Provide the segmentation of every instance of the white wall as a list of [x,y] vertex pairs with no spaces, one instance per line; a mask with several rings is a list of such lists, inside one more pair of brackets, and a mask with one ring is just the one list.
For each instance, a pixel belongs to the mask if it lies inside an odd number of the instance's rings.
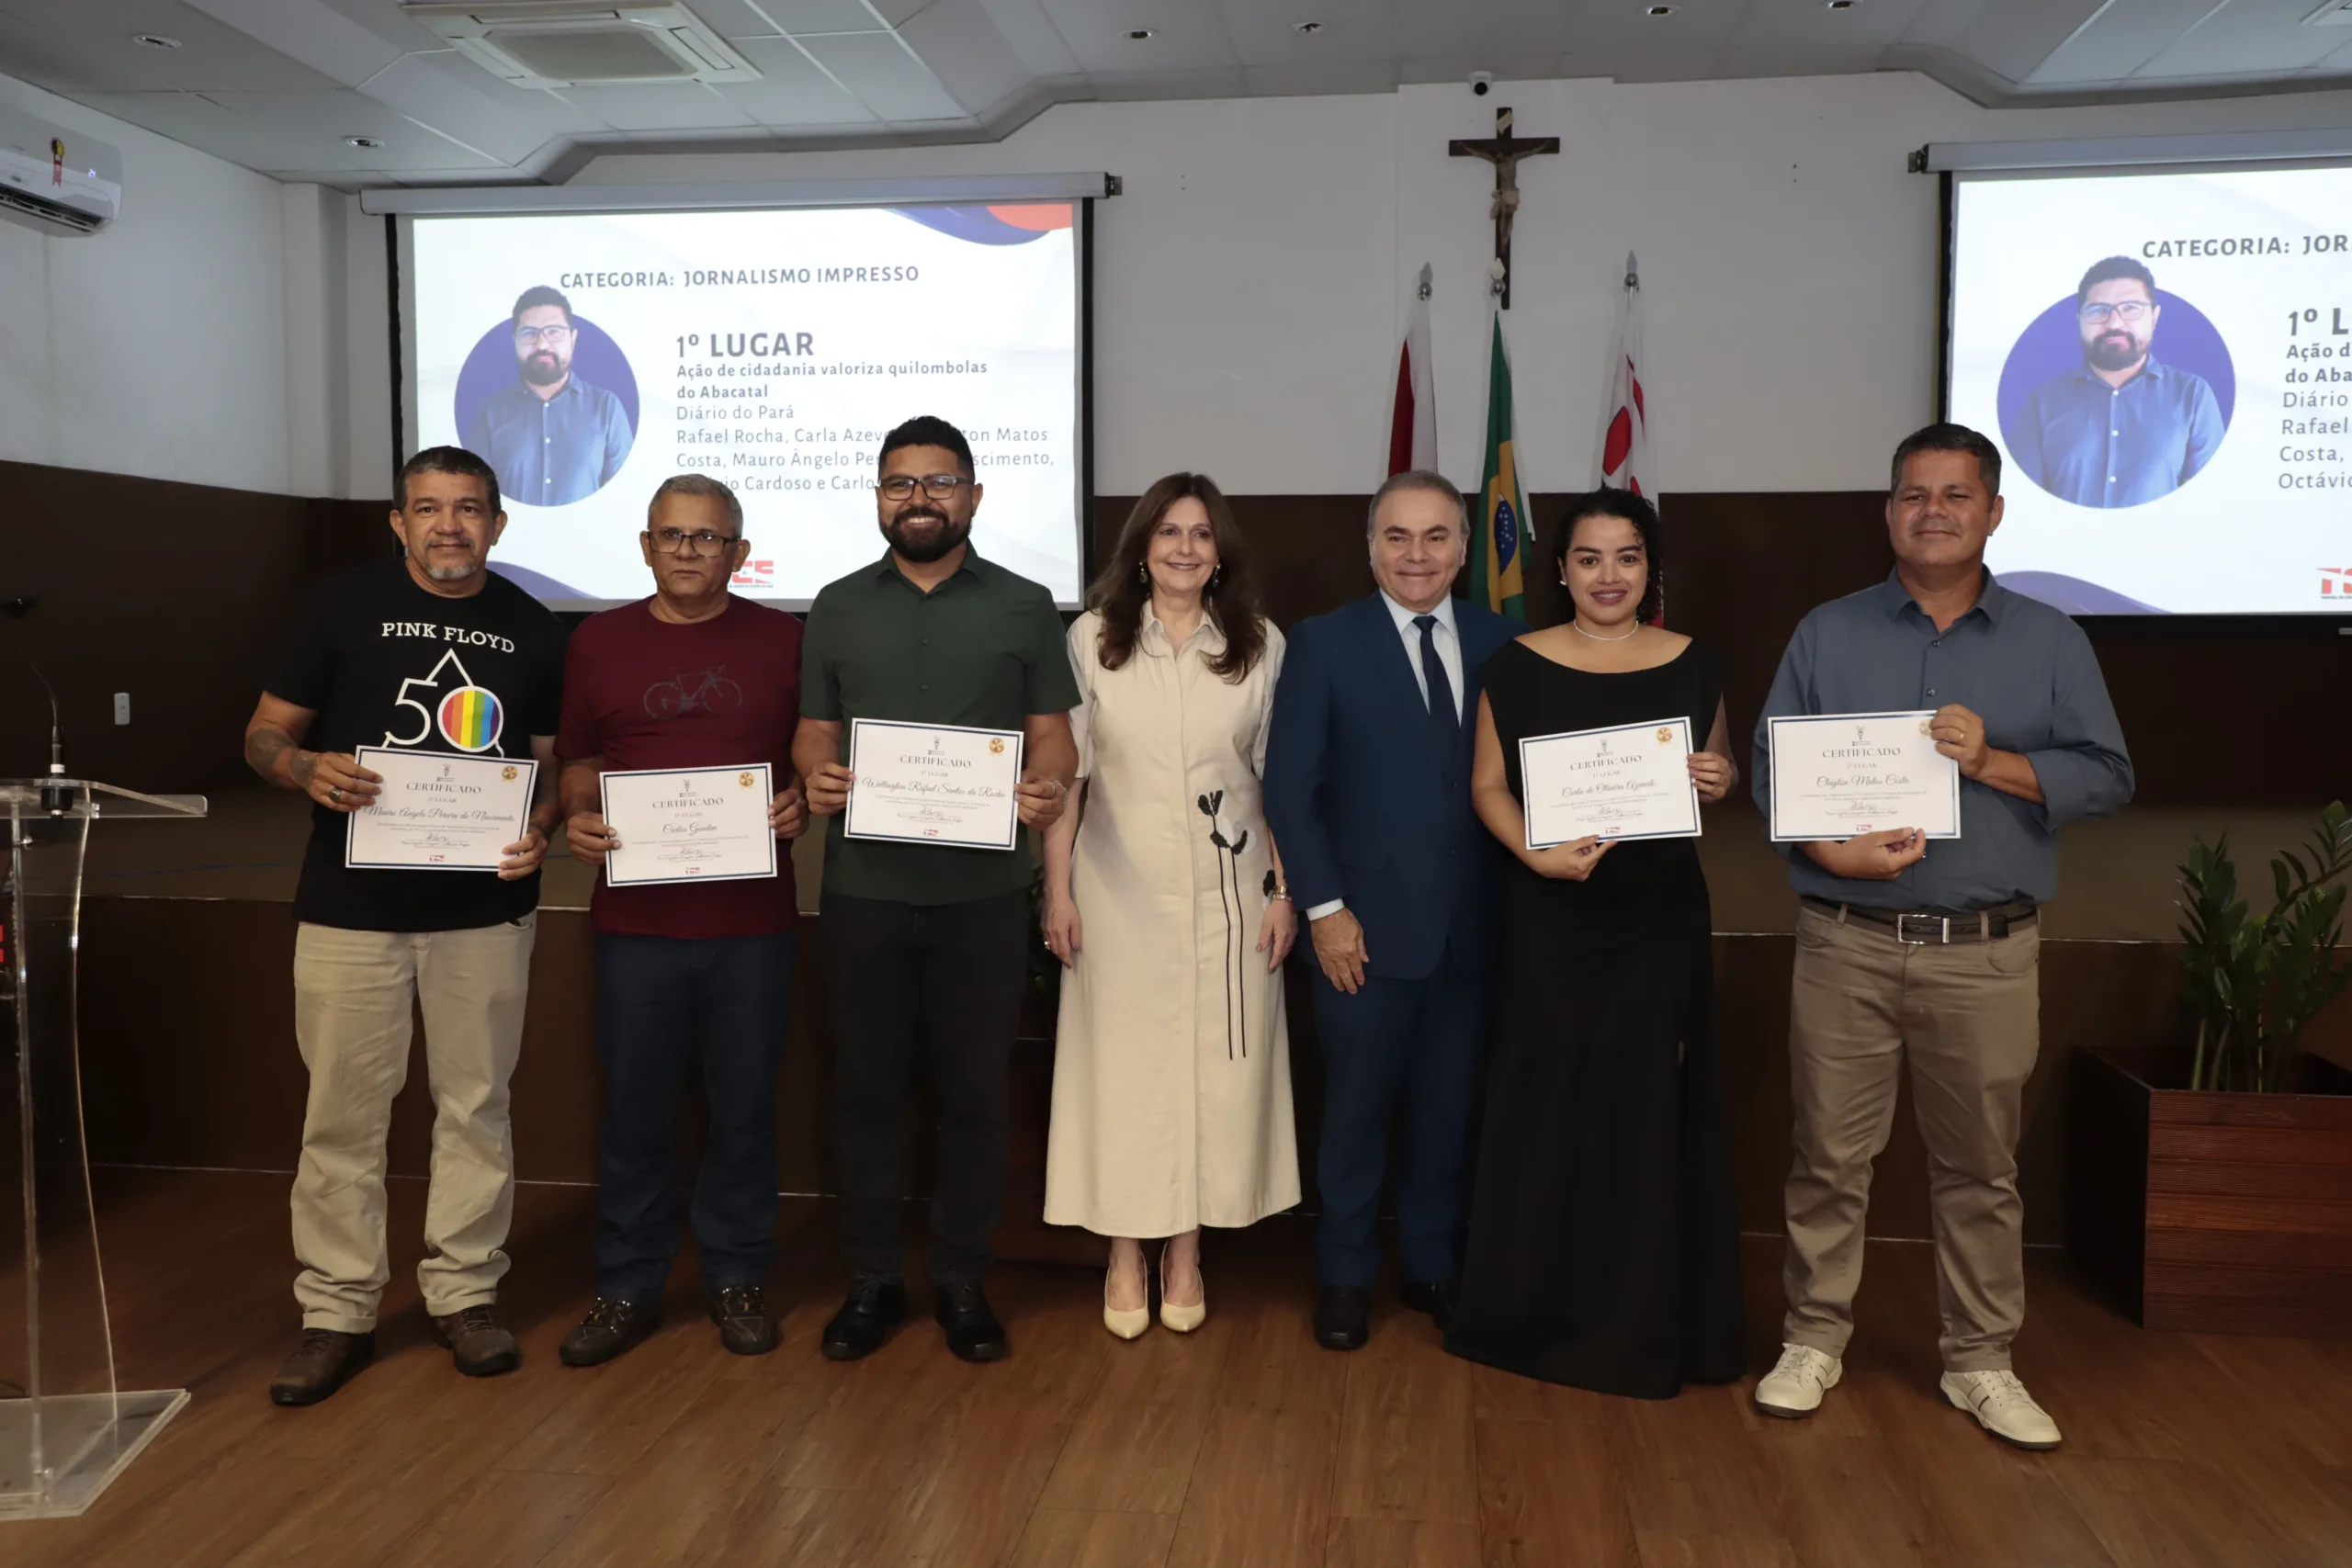
[[1374,96],[1060,106],[998,146],[810,153],[603,157],[579,184],[1106,169],[1124,177],[1125,195],[1099,203],[1095,277],[1098,489],[1131,494],[1170,468],[1201,467],[1242,493],[1366,491],[1382,472],[1396,342],[1419,264],[1435,265],[1434,333],[1442,466],[1475,479],[1482,434],[1488,166],[1445,155],[1448,138],[1490,134],[1493,107],[1513,105],[1519,135],[1561,135],[1564,153],[1522,163],[1512,321],[1521,470],[1532,489],[1573,489],[1589,483],[1602,374],[1626,251],[1640,253],[1647,317],[1648,394],[1665,487],[1684,491],[1854,489],[1882,484],[1887,451],[1934,412],[1937,181],[1905,173],[1905,155],[1923,143],[2341,126],[2352,118],[2352,94],[2314,94],[2079,109],[1989,112],[1913,73],[1624,86],[1588,81],[1504,84],[1485,99],[1449,85]]
[[122,151],[126,193],[123,219],[98,236],[51,238],[15,225],[0,225],[0,458],[271,491],[294,491],[288,430],[287,274],[279,187],[274,181],[2,76],[0,103],[112,143]]

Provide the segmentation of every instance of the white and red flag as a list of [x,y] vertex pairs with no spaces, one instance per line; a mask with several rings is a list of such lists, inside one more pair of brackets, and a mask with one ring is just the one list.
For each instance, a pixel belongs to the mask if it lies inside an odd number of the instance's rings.
[[1410,311],[1400,354],[1390,426],[1387,474],[1391,476],[1410,469],[1434,470],[1437,465],[1432,362],[1430,345],[1430,296],[1431,270],[1426,263],[1420,270],[1416,300]]
[[1635,492],[1657,503],[1655,463],[1649,432],[1643,379],[1641,293],[1634,258],[1629,254],[1620,313],[1604,400],[1599,462],[1599,483]]

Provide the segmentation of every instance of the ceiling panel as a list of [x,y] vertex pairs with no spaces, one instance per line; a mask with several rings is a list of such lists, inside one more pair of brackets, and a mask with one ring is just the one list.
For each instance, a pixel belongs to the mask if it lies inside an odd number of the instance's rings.
[[315,139],[288,137],[281,129],[235,113],[198,95],[170,90],[125,94],[100,93],[81,96],[77,100],[102,112],[247,168],[273,171],[293,165],[343,170],[342,179],[349,180],[359,171],[338,156],[343,148],[320,146]]
[[899,34],[917,57],[930,63],[939,81],[967,112],[982,115],[1029,85],[1032,74],[1008,43],[979,0],[937,0],[899,28]]
[[413,51],[447,47],[438,36],[402,14],[401,0],[318,0],[318,4],[405,50]]
[[[411,120],[389,105],[344,91],[211,93],[201,96],[243,120],[266,129],[288,152],[305,154],[298,161],[308,165],[327,159],[354,166],[389,170],[448,166],[493,171],[508,166],[507,161],[485,150],[470,147]],[[346,148],[342,139],[352,134],[372,137],[385,143],[379,150]]]
[[892,33],[813,35],[800,41],[808,53],[879,118],[895,123],[967,118],[970,112],[944,88],[937,77]]
[[[1254,69],[1273,66],[1323,67],[1370,62],[1394,65],[1402,52],[1396,12],[1407,0],[1217,0],[1216,10],[1239,59]],[[1321,23],[1317,31],[1302,35],[1296,24],[1312,21]]]
[[[760,5],[748,0],[689,0],[694,13],[724,39],[775,36],[788,30],[776,15],[779,7],[774,5]],[[856,0],[844,0],[846,4],[854,5]]]
[[616,130],[644,131],[749,127],[756,123],[749,114],[703,84],[685,84],[563,89],[565,97]]
[[436,73],[535,125],[547,133],[560,135],[589,132],[610,128],[585,108],[570,101],[568,91],[521,87],[485,70],[452,49],[441,48],[407,56],[415,65]]
[[[51,38],[69,39],[97,61],[180,90],[328,90],[339,85],[334,80],[299,63],[232,27],[172,0],[8,0],[7,9]],[[141,32],[179,39],[178,49],[153,49],[131,41]]]
[[1728,42],[1749,0],[1678,0],[1676,12],[1665,17],[1650,17],[1642,0],[1614,0],[1611,3],[1579,5],[1568,23],[1560,50],[1582,51],[1614,50],[1685,52],[1694,50],[1718,48]]
[[[548,112],[554,105],[516,106],[478,91],[463,73],[446,71],[418,56],[403,56],[366,84],[362,95],[387,105],[403,116],[488,154],[507,166],[518,165],[560,131]],[[485,82],[495,82],[490,73],[475,70],[472,76]],[[564,115],[577,125],[579,111],[565,107]],[[526,96],[543,99],[550,96],[539,91]]]
[[79,40],[43,31],[11,13],[0,9],[0,68],[19,80],[78,101],[93,92],[125,93],[164,90],[167,85],[155,77],[104,59]]
[[2024,80],[2038,88],[2125,78],[2163,51],[2217,7],[2217,0],[2115,0],[2056,48]]
[[1075,75],[1080,72],[1080,62],[1064,39],[1041,0],[980,0],[1002,37],[1035,77],[1047,78]]
[[1397,68],[1385,59],[1357,62],[1340,61],[1245,67],[1242,73],[1247,91],[1252,96],[1275,96],[1378,93],[1393,90],[1397,81]]
[[184,4],[267,44],[275,51],[303,63],[336,82],[355,87],[401,57],[402,48],[355,21],[311,0],[184,0]]
[[[1167,73],[1213,68],[1237,68],[1242,63],[1212,0],[1042,0],[1046,9],[1086,73]],[[1151,28],[1155,36],[1144,40],[1130,39],[1127,33],[1136,28]]]
[[818,66],[788,39],[752,39],[737,40],[735,46],[763,73],[761,81],[714,85],[714,90],[764,126],[797,128],[823,125],[854,125],[870,131],[878,123],[870,110]]
[[2298,69],[2324,61],[2344,44],[2346,28],[2302,26],[2302,19],[2316,8],[2315,0],[2233,0],[2226,7],[2209,16],[2142,67],[2136,76],[2143,80],[2230,73],[2262,73]]
[[1746,6],[1725,41],[1727,46],[1744,52],[1753,49],[1819,47],[1852,57],[1857,49],[1882,49],[1898,39],[1928,5],[1927,0],[1867,0],[1843,11],[1831,11],[1818,0],[1757,0]]

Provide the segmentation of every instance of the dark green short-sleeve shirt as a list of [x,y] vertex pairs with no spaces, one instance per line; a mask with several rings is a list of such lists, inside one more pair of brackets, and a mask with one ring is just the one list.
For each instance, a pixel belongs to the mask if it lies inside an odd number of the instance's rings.
[[[967,552],[962,568],[927,593],[908,581],[888,557],[825,586],[810,606],[803,646],[801,714],[842,724],[844,761],[850,724],[859,717],[1018,730],[1027,716],[1066,712],[1080,702],[1058,613],[1046,588]],[[846,840],[838,815],[828,825],[825,886],[847,896],[922,905],[959,903],[1024,888],[1032,879],[1034,846],[1025,828],[1018,850],[1001,851]]]

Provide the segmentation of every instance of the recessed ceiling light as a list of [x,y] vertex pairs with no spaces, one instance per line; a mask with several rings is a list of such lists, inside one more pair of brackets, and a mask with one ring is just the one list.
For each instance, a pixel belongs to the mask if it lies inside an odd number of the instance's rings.
[[1826,8],[1832,11],[1840,11],[1855,8],[1858,0],[1825,0]]
[[1294,24],[1293,30],[1302,35],[1311,35],[1321,30],[1324,25],[1321,21],[1308,20]]
[[138,33],[131,35],[131,41],[142,46],[161,50],[175,50],[182,47],[182,41],[175,38],[151,33]]
[[1128,30],[1126,36],[1130,40],[1138,41],[1149,40],[1157,36],[1157,29],[1149,28],[1138,28]]
[[1663,17],[1670,16],[1676,12],[1678,8],[1675,5],[1651,5],[1646,9],[1646,15],[1652,17]]
[[381,139],[365,135],[349,135],[342,139],[345,145],[355,149],[370,151],[382,149],[386,144]]

